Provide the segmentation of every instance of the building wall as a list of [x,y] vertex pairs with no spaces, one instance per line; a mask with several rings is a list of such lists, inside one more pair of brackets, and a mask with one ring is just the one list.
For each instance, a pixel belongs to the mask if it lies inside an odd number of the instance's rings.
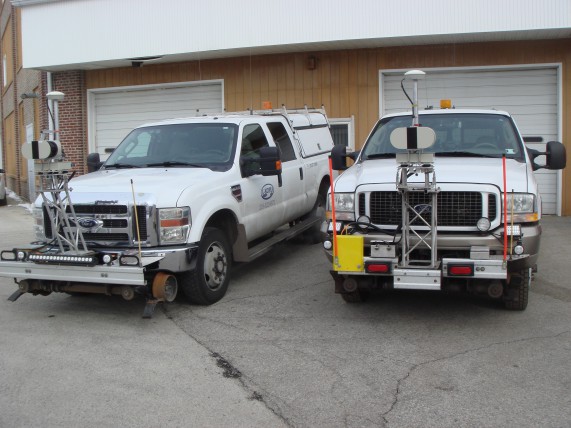
[[75,170],[81,173],[86,171],[84,170],[87,147],[86,128],[87,128],[86,91],[84,83],[84,71],[69,71],[71,72],[53,73],[52,90],[64,92],[65,96],[64,101],[59,102],[59,139],[62,145],[67,160],[72,162]]
[[[1,117],[0,126],[2,130],[2,141],[1,145],[3,164],[4,168],[8,169],[8,164],[7,159],[8,153],[11,149],[8,144],[9,136],[5,135],[4,130],[7,125],[7,119],[10,113],[13,112],[13,85],[9,85],[5,80],[3,72],[0,72],[0,87],[1,105],[0,103]],[[7,2],[3,1],[1,6],[0,13],[0,35],[2,38],[2,42],[0,45],[0,70],[2,70],[1,65],[1,60],[7,47],[6,46],[6,40],[4,40],[4,36],[12,38],[7,33],[8,29],[8,25],[11,20],[11,5]],[[10,178],[7,173],[6,181],[9,188]],[[8,119],[10,122],[12,119]]]
[[[399,69],[557,63],[562,63],[563,99],[562,112],[563,132],[562,139],[571,154],[571,113],[571,39],[541,41],[476,43],[380,48],[245,57],[155,65],[147,64],[140,68],[121,68],[85,71],[85,89],[197,80],[224,79],[225,106],[228,111],[243,110],[249,107],[260,108],[263,101],[270,101],[275,108],[284,104],[289,108],[300,107],[306,104],[311,107],[324,105],[330,117],[355,117],[355,140],[357,148],[361,147],[370,130],[379,116],[379,93],[378,70],[383,69]],[[563,215],[571,215],[571,173],[563,170]],[[308,65],[310,56],[314,58],[316,66],[312,71]]]
[[46,93],[42,81],[42,72],[27,69],[22,68],[21,51],[20,24],[19,10],[11,6],[11,2],[4,0],[1,11],[0,28],[1,33],[9,43],[2,43],[1,59],[6,55],[9,59],[10,73],[11,79],[4,84],[4,73],[0,73],[2,77],[1,92],[2,142],[3,158],[6,175],[7,187],[25,199],[29,199],[28,173],[27,160],[22,157],[20,147],[26,140],[26,125],[33,124],[34,138],[38,138],[42,127],[41,123],[40,108],[41,98],[22,99],[20,94],[37,92],[39,94]]

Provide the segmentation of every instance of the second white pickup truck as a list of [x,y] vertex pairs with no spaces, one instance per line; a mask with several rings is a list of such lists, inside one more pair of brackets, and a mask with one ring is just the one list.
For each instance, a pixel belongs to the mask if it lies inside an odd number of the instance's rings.
[[[412,111],[385,115],[377,122],[360,153],[346,153],[344,147],[336,146],[332,152],[333,169],[345,170],[335,181],[328,215],[330,220],[323,226],[328,235],[324,241],[325,252],[333,265],[331,272],[335,282],[335,290],[346,302],[360,302],[374,290],[387,289],[462,291],[499,300],[510,310],[524,310],[527,305],[532,272],[538,260],[541,231],[541,197],[534,173],[539,168],[562,169],[566,164],[565,147],[557,141],[548,142],[544,153],[527,148],[511,114],[496,110],[454,109],[446,108],[417,111],[416,85]],[[545,154],[545,165],[537,164],[534,159]],[[425,73],[414,71],[409,73],[417,80]],[[354,164],[347,168],[346,157],[352,157]]]

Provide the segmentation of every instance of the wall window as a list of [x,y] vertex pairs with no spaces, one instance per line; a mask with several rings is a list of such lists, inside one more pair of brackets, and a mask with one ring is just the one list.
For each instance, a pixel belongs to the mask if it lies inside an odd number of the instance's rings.
[[17,164],[15,136],[15,125],[14,112],[11,112],[4,120],[3,127],[4,125],[4,135],[5,139],[4,141],[5,147],[6,159],[4,159],[5,165],[5,170],[8,176],[13,178],[17,176]]
[[7,86],[8,84],[8,76],[7,71],[8,67],[7,60],[7,55],[5,54],[3,54],[2,59],[2,74],[4,86]]
[[[19,112],[20,124],[18,131],[20,135],[20,142],[27,142],[26,133],[26,129],[24,109],[24,105],[23,101],[21,101],[18,108]],[[28,179],[28,170],[26,166],[27,162],[25,158],[20,161],[23,162],[22,166],[19,171],[19,176],[20,180],[25,181]],[[33,127],[33,124],[30,125]]]
[[343,145],[354,150],[355,149],[354,136],[354,118],[353,117],[349,118],[329,118],[330,125],[330,129],[335,146],[336,145]]
[[17,42],[16,51],[16,59],[15,57],[16,65],[16,70],[20,70],[23,66],[22,61],[22,44],[21,21],[21,8],[17,7],[19,8],[15,8],[15,14],[16,36],[16,44]]
[[12,83],[13,77],[13,69],[12,46],[12,40],[11,19],[9,19],[3,34],[1,46],[2,50],[2,61],[3,83],[5,89]]

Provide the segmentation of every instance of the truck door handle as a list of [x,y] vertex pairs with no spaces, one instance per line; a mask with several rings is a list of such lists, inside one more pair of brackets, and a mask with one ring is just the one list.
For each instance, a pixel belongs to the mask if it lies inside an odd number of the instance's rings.
[[303,178],[303,169],[301,166],[299,169],[300,176],[300,180],[303,180],[304,176]]

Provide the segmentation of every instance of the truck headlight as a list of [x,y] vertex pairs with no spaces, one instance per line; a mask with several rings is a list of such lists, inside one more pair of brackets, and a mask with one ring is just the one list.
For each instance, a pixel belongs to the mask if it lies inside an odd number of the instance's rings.
[[[46,241],[47,239],[44,226],[45,225],[44,220],[44,211],[42,207],[35,206],[32,210],[33,217],[34,221],[34,231],[36,240],[41,241]],[[46,220],[49,225],[49,217]],[[47,211],[45,214],[47,215]]]
[[[518,223],[535,222],[539,220],[539,215],[536,203],[535,195],[524,193],[507,193],[507,205],[508,223],[513,221]],[[503,217],[503,210],[502,212],[502,219]]]
[[161,244],[181,244],[186,242],[191,225],[190,208],[188,207],[182,207],[178,208],[167,208],[159,209],[159,235]]
[[[354,206],[354,193],[334,193],[335,203],[335,212],[337,221],[355,221]],[[331,205],[331,196],[329,193],[327,203],[327,218],[332,220]]]

